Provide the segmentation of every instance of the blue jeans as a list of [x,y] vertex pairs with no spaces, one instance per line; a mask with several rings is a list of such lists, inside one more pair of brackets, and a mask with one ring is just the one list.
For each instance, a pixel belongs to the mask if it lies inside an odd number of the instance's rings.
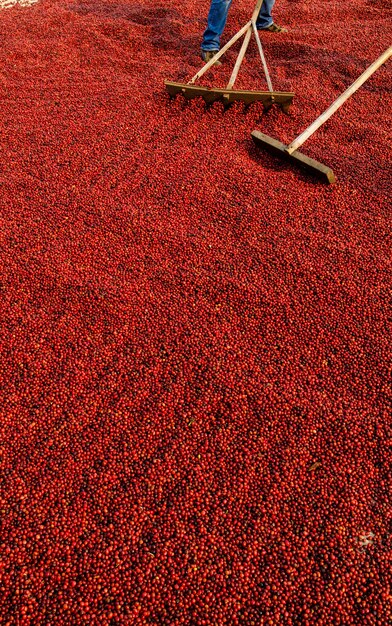
[[[228,13],[232,0],[211,0],[211,3],[208,18],[207,27],[204,33],[201,48],[204,50],[220,50],[220,39],[225,27]],[[257,28],[261,30],[266,28],[273,23],[271,12],[276,0],[264,0],[256,23]]]

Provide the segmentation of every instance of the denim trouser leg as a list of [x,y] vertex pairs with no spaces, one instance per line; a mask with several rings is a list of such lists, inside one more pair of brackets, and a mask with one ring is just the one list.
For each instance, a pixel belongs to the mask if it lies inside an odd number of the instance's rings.
[[204,33],[201,48],[204,50],[220,50],[220,38],[225,27],[228,13],[232,0],[211,0],[211,4],[208,17],[207,27]]
[[[220,38],[225,27],[228,13],[232,0],[211,0],[210,10],[209,11],[207,27],[204,33],[201,47],[204,50],[219,50],[220,46]],[[264,0],[258,17],[256,23],[257,27],[260,29],[266,28],[272,24],[273,20],[271,16],[271,12],[276,0]]]
[[272,24],[273,20],[271,14],[273,6],[274,6],[275,0],[264,0],[258,17],[256,23],[257,29],[262,29],[266,28]]

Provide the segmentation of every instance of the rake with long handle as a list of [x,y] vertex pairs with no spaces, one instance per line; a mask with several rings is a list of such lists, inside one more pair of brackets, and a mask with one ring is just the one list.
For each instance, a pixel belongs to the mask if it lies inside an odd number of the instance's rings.
[[[234,101],[242,101],[248,104],[255,101],[262,101],[265,108],[269,108],[273,104],[278,104],[287,112],[295,94],[291,92],[274,92],[265,57],[256,24],[263,0],[257,0],[251,19],[216,53],[213,58],[209,61],[185,84],[168,81],[164,81],[166,88],[171,96],[182,93],[186,99],[190,99],[201,95],[207,103],[222,99],[228,104]],[[261,60],[268,88],[268,91],[257,91],[237,90],[233,89],[236,80],[253,33]],[[196,81],[202,77],[242,36],[244,38],[228,83],[226,88],[208,88],[195,85]]]
[[298,148],[302,146],[308,138],[316,132],[351,96],[356,91],[363,85],[374,72],[392,56],[392,45],[358,77],[315,121],[287,146],[280,142],[256,130],[252,132],[252,138],[257,145],[276,155],[284,158],[308,170],[326,182],[330,183],[334,183],[336,179],[332,169],[298,152]]

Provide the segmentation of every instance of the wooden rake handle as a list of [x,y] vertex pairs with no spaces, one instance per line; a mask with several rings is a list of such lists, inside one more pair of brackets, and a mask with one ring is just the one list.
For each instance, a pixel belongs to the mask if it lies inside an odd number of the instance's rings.
[[329,108],[322,113],[315,121],[287,146],[286,150],[290,155],[301,146],[320,126],[324,124],[351,95],[383,64],[392,56],[392,45],[373,63],[358,77],[356,81],[331,104]]
[[252,23],[256,23],[256,21],[260,12],[263,1],[264,0],[257,0],[255,8],[252,15],[251,20]]
[[227,87],[229,89],[233,86],[248,46],[253,27],[255,28],[256,21],[260,11],[263,1],[264,0],[257,0],[251,19],[230,39],[225,46],[218,51],[210,61],[206,63],[203,67],[196,75],[192,77],[188,84],[193,84],[212,67],[219,58],[239,39],[244,35],[246,36],[237,59],[237,62]]
[[243,60],[245,56],[251,38],[252,32],[254,34],[261,59],[269,91],[272,92],[273,88],[268,69],[263,50],[258,31],[257,30],[256,23],[261,7],[263,0],[258,0],[257,2],[247,29],[242,46],[239,53],[231,76],[226,88],[231,89],[234,85],[236,79]]

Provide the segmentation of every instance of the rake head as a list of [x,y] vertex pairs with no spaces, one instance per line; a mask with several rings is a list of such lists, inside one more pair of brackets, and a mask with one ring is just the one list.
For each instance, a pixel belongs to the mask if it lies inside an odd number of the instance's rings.
[[280,158],[285,160],[311,173],[318,178],[327,183],[332,184],[336,182],[336,179],[334,173],[331,168],[303,154],[297,150],[292,153],[288,153],[286,145],[263,133],[256,130],[251,133],[251,135],[253,140],[257,146]]
[[229,105],[236,101],[240,101],[248,105],[254,102],[261,101],[265,109],[269,109],[274,104],[279,105],[284,112],[288,112],[295,94],[291,92],[248,91],[244,90],[217,88],[211,88],[203,87],[192,84],[185,84],[168,81],[165,81],[165,86],[167,91],[171,97],[181,94],[188,100],[198,97],[202,97],[207,104],[218,101],[222,101],[225,105]]

